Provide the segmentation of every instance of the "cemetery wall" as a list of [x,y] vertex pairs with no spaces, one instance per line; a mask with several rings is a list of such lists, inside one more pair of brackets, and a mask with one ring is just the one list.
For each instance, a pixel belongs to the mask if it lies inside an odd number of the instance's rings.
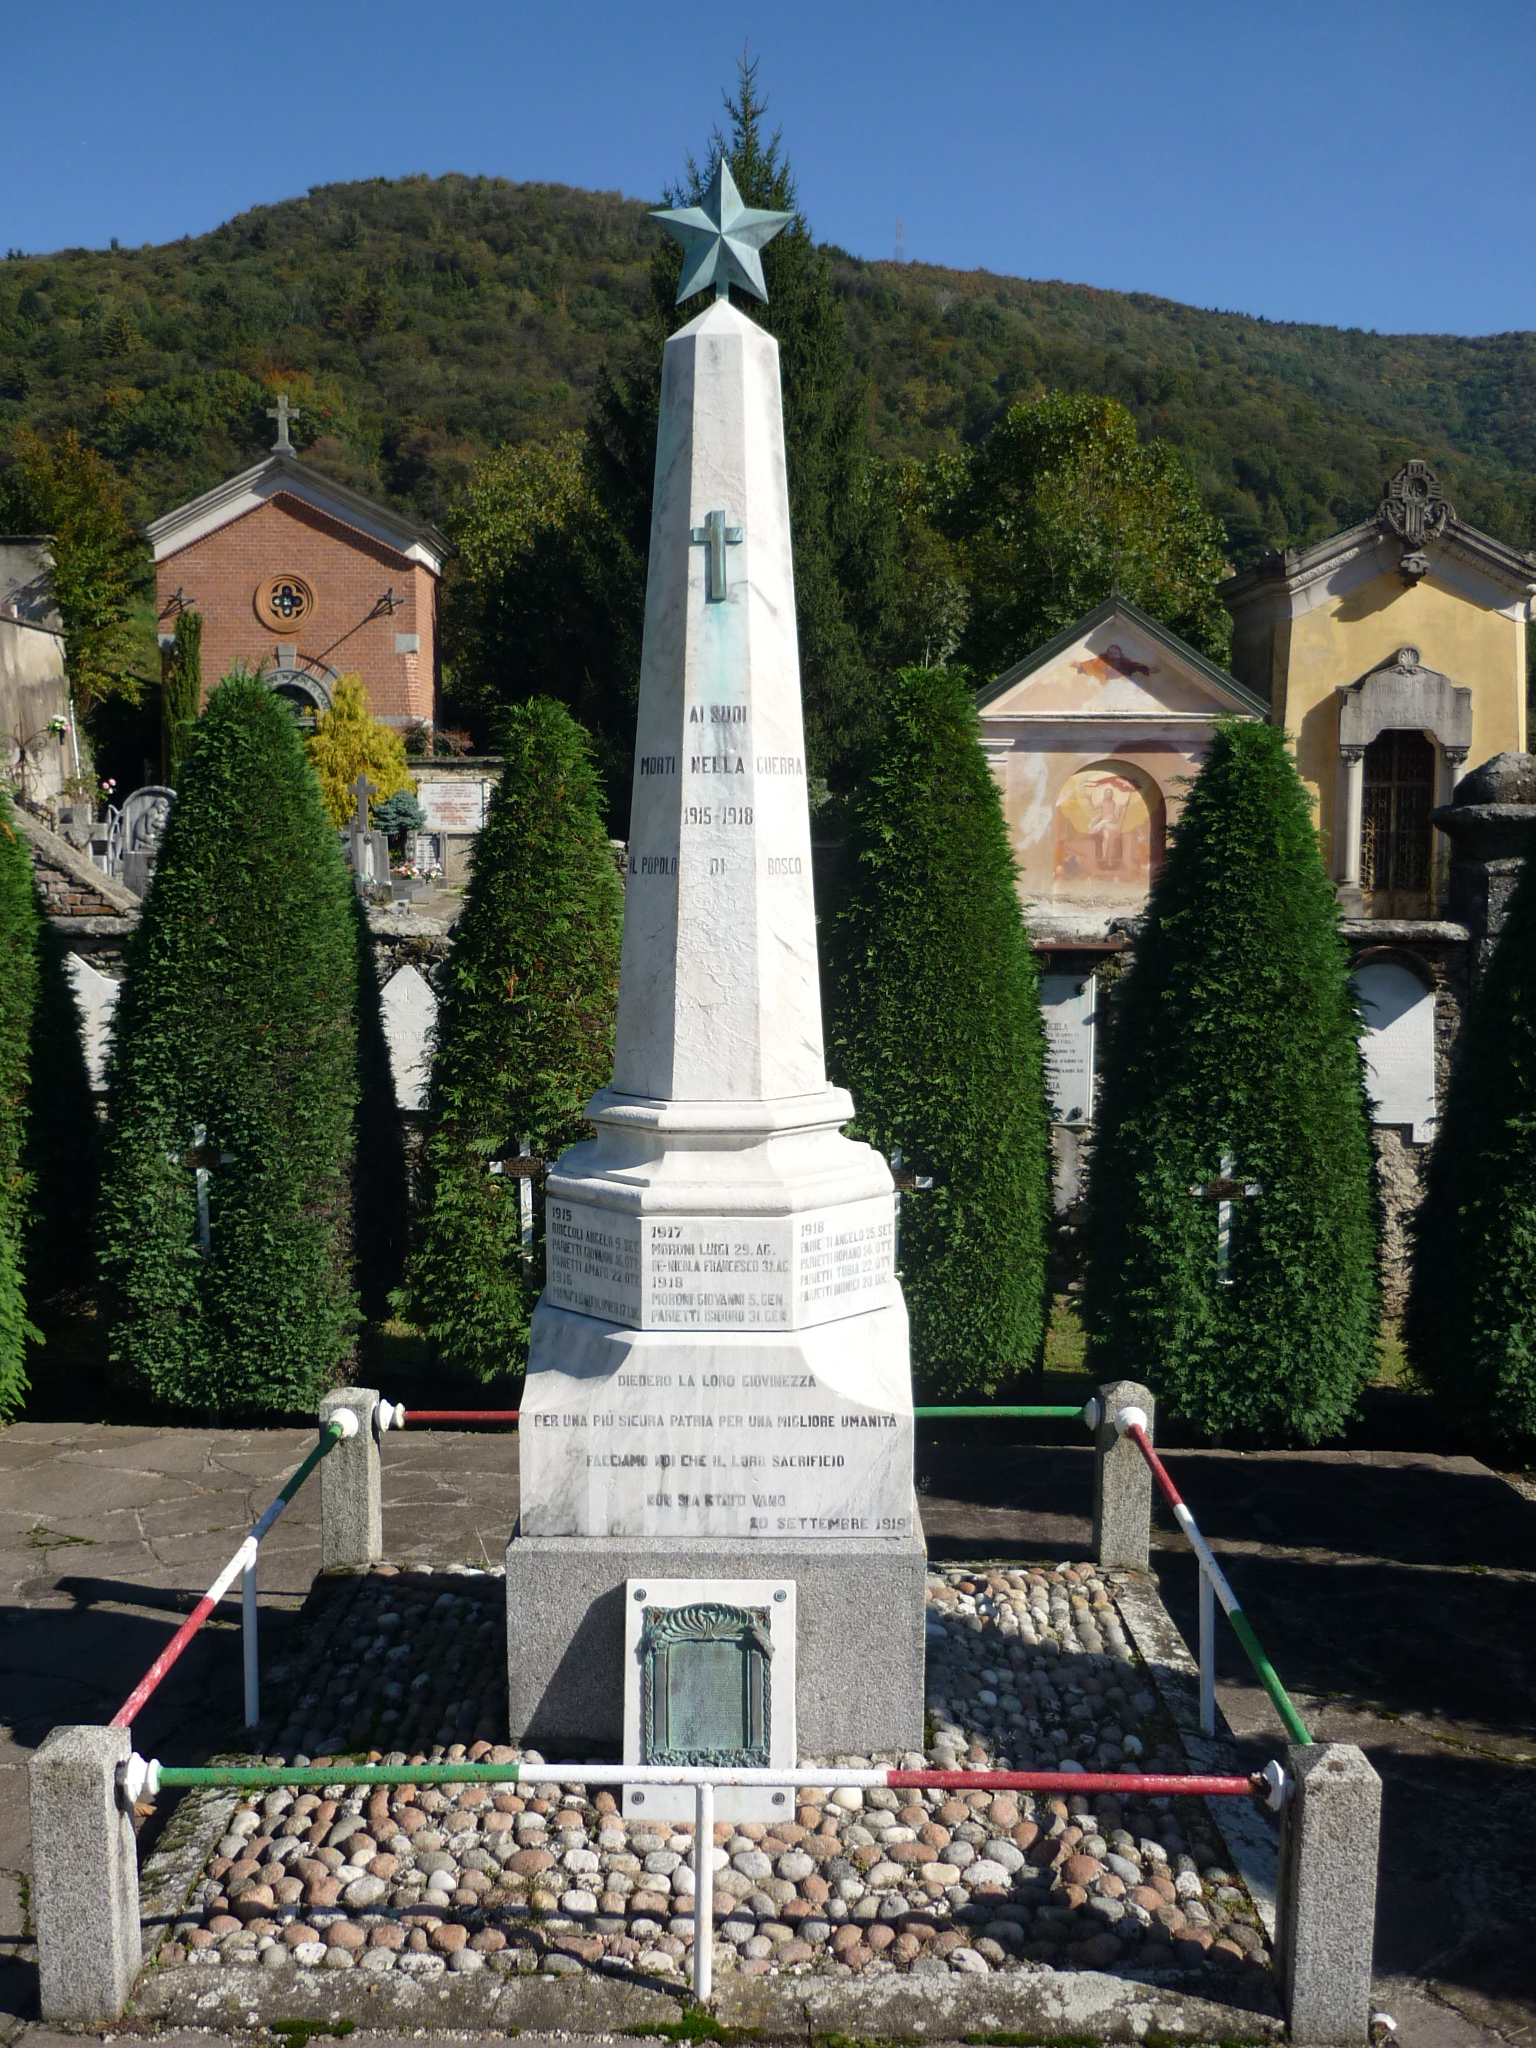
[[[1382,1093],[1373,1127],[1383,1212],[1381,1269],[1384,1313],[1394,1319],[1403,1313],[1409,1280],[1410,1225],[1423,1193],[1437,1107],[1443,1104],[1469,1000],[1473,942],[1465,928],[1448,922],[1360,920],[1342,925],[1353,969],[1388,967],[1408,1003],[1389,1019],[1368,1003],[1364,1050],[1376,1063],[1371,1085]],[[1060,1292],[1080,1280],[1086,1188],[1099,1081],[1106,1052],[1112,987],[1134,962],[1133,936],[1090,943],[1036,942],[1047,1043],[1047,1069],[1055,1113],[1052,1126],[1055,1224],[1052,1247],[1052,1287]]]

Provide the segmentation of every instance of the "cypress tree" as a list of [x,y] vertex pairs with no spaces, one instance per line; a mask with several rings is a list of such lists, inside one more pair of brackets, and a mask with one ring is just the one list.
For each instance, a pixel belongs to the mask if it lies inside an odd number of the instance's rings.
[[536,698],[507,715],[502,746],[507,763],[475,845],[471,878],[443,974],[424,1163],[422,1215],[399,1306],[433,1338],[444,1361],[485,1379],[522,1368],[529,1318],[542,1284],[542,1249],[524,1269],[517,1180],[489,1169],[529,1138],[535,1155],[550,1158],[588,1132],[581,1111],[592,1092],[611,1078],[623,894],[601,818],[599,787],[586,734],[553,699]]
[[907,1197],[901,1217],[900,1274],[912,1322],[914,1372],[924,1387],[943,1397],[983,1393],[1039,1361],[1046,1322],[1045,1235],[1049,1216],[1048,1128],[1037,976],[1016,892],[1014,865],[997,788],[979,744],[978,723],[964,670],[902,670],[890,696],[887,726],[852,803],[840,902],[826,946],[830,1066],[855,1097],[856,1132],[886,1154],[899,1145],[911,1170],[934,1178],[934,1189]]
[[[1358,1039],[1360,1024],[1309,805],[1281,730],[1232,722],[1219,730],[1153,887],[1131,970],[1115,992],[1090,1177],[1086,1315],[1097,1368],[1146,1380],[1173,1411],[1204,1429],[1313,1443],[1343,1428],[1372,1369],[1379,1317],[1374,1167]],[[1220,1269],[1218,1201],[1190,1193],[1220,1178],[1225,1158],[1236,1181],[1259,1183],[1260,1196],[1231,1201],[1228,1265]]]
[[1472,1008],[1431,1157],[1426,1195],[1414,1225],[1415,1253],[1405,1332],[1413,1370],[1477,1436],[1536,1434],[1536,869],[1527,855],[1498,944]]
[[[109,1089],[110,1127],[102,1200],[101,1248],[113,1315],[113,1354],[167,1404],[187,1409],[308,1409],[348,1355],[355,1322],[348,1205],[357,1088],[357,945],[351,884],[291,715],[255,676],[238,673],[224,679],[199,721],[129,959],[117,1020]],[[208,1172],[209,1250],[201,1249],[196,1168]]]
[[25,1344],[39,1335],[28,1319],[24,1283],[25,1242],[30,1214],[31,1179],[26,1170],[25,1146],[29,1103],[29,1069],[38,987],[37,948],[41,920],[27,844],[14,824],[9,794],[0,786],[0,1421],[20,1407],[29,1383],[25,1369]]
[[190,745],[192,732],[201,709],[202,691],[201,652],[203,617],[195,611],[186,608],[177,614],[172,651],[161,693],[162,729],[162,772],[164,782],[175,787]]
[[27,1294],[35,1315],[44,1320],[45,1303],[59,1306],[88,1294],[95,1279],[93,1224],[99,1186],[102,1141],[82,1038],[79,1012],[66,967],[66,940],[41,916],[37,952],[37,996],[33,1020],[25,1162],[33,1186],[31,1226],[26,1245]]

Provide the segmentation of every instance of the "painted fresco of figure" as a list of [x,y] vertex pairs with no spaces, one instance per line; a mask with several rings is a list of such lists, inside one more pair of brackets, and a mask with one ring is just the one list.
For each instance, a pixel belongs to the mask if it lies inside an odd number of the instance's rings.
[[1107,763],[1077,771],[1065,784],[1055,806],[1054,893],[1061,900],[1102,901],[1138,907],[1145,897],[1162,850],[1164,805],[1155,787]]

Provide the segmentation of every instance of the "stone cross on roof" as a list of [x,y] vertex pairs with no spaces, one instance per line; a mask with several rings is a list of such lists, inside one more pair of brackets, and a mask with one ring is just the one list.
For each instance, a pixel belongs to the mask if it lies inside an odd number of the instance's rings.
[[268,410],[266,416],[277,422],[277,436],[272,452],[293,452],[288,430],[290,418],[299,416],[296,410],[290,409],[287,393],[282,391],[278,397],[276,407]]

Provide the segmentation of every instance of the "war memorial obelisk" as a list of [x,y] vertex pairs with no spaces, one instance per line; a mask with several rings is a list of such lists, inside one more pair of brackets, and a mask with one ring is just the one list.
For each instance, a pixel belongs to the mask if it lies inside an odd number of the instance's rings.
[[506,1554],[511,1733],[569,1756],[620,1738],[626,1578],[793,1578],[798,1619],[797,1694],[800,1751],[823,1755],[921,1746],[924,1550],[915,1510],[907,1319],[895,1273],[892,1175],[876,1151],[841,1134],[854,1104],[825,1077],[778,344],[729,301],[730,283],[766,299],[759,250],[790,216],[744,209],[723,163],[702,205],[658,216],[686,248],[680,301],[713,283],[716,300],[665,344],[613,1081],[587,1107],[597,1135],[562,1155],[546,1183],[547,1286],[535,1312],[521,1419],[521,1517]]

